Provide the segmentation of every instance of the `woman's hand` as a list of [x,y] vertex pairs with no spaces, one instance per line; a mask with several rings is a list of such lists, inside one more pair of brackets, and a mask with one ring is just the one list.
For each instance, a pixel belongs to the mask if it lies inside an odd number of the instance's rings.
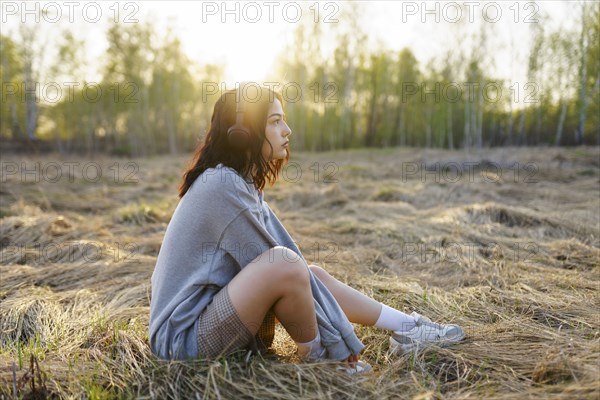
[[360,361],[359,360],[358,354],[354,355],[350,355],[346,361],[349,362],[351,367],[354,368],[356,367],[356,362]]

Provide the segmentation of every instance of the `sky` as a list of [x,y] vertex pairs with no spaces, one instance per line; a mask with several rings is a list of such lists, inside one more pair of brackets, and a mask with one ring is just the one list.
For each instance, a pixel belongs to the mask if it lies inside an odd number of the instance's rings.
[[[336,28],[335,24],[345,24],[344,9],[350,5],[346,2],[316,1],[194,1],[153,1],[42,2],[1,1],[2,33],[15,37],[20,24],[35,25],[47,42],[46,63],[52,60],[54,47],[64,26],[86,42],[86,57],[89,61],[85,73],[87,81],[97,81],[101,78],[99,61],[106,50],[105,34],[110,18],[126,23],[152,19],[158,31],[165,30],[168,20],[172,22],[188,56],[201,64],[221,62],[227,64],[226,77],[227,85],[244,80],[264,80],[268,71],[272,70],[277,57],[291,41],[300,16],[316,19],[326,34]],[[565,1],[532,1],[467,2],[437,1],[361,1],[360,27],[368,34],[369,48],[383,48],[396,51],[409,46],[423,65],[431,58],[450,50],[459,53],[468,43],[461,39],[461,32],[474,32],[484,23],[490,32],[488,45],[496,50],[493,59],[488,59],[489,67],[497,76],[514,81],[523,81],[525,77],[526,60],[530,44],[530,30],[533,24],[541,24],[550,30],[560,27],[567,29],[574,28],[576,19],[576,7]],[[329,40],[324,40],[320,49],[324,57],[329,57],[335,44],[329,34]],[[457,4],[468,5],[467,11],[459,11]],[[63,18],[59,22],[53,21],[58,14]],[[49,11],[48,17],[41,15],[43,10]],[[547,15],[550,21],[543,19]]]

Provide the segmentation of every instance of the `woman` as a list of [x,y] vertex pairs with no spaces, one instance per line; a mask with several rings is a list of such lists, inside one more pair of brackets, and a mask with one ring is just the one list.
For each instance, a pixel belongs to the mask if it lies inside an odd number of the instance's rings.
[[277,319],[297,344],[297,354],[305,361],[331,359],[349,362],[340,366],[350,373],[370,370],[369,365],[357,359],[364,346],[355,335],[351,322],[392,330],[390,341],[393,352],[404,352],[429,344],[447,344],[461,340],[465,335],[459,326],[436,324],[416,313],[409,315],[378,302],[337,280],[317,265],[308,265],[295,243],[263,198],[263,189],[267,180],[273,185],[290,155],[290,129],[286,122],[281,95],[265,87],[246,85],[241,89],[224,92],[216,103],[207,135],[197,149],[180,186],[180,201],[167,228],[152,277],[152,292],[150,318],[150,343],[154,353],[163,358],[214,357],[241,349],[266,350],[272,343]]

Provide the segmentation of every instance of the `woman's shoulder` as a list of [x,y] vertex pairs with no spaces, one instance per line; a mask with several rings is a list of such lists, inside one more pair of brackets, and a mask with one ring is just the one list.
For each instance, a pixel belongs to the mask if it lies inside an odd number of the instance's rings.
[[199,175],[190,188],[191,195],[196,196],[206,196],[212,201],[222,201],[231,198],[243,203],[254,203],[254,194],[251,187],[252,185],[245,181],[239,173],[234,169],[219,163],[217,166],[206,169],[203,173]]
[[197,179],[204,184],[208,188],[210,187],[245,188],[249,182],[245,180],[236,170],[231,167],[222,164],[218,164],[217,166],[206,169],[203,173],[199,175]]

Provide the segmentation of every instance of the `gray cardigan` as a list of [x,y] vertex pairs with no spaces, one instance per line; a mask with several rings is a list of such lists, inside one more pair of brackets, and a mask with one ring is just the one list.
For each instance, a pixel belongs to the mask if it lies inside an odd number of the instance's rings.
[[[151,279],[152,286],[149,328],[149,339],[152,352],[162,359],[182,359],[198,357],[197,338],[198,317],[214,296],[223,287],[246,265],[267,250],[277,245],[286,246],[306,261],[291,237],[252,182],[244,179],[232,168],[220,164],[213,168],[209,168],[197,178],[180,200],[168,225]],[[310,279],[322,344],[328,351],[327,359],[344,360],[352,354],[358,354],[364,347],[354,332],[353,327],[331,293],[315,274],[310,271]]]

